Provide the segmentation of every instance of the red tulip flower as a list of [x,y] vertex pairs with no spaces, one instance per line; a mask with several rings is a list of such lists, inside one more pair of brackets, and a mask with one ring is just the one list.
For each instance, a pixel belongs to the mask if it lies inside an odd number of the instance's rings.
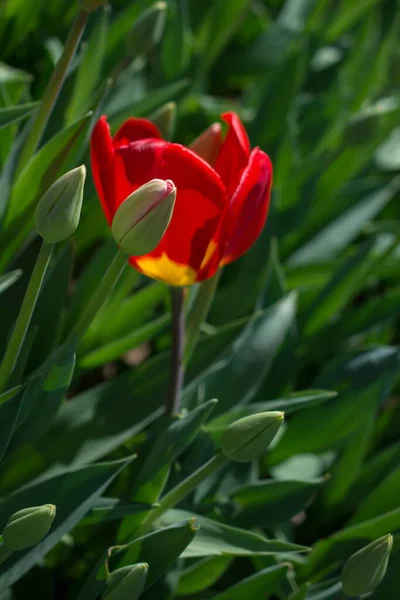
[[171,221],[161,241],[151,253],[130,257],[131,264],[148,276],[171,285],[182,286],[190,285],[213,276],[220,266],[230,263],[245,253],[261,233],[267,216],[272,180],[272,166],[269,157],[258,148],[251,150],[247,134],[238,116],[233,113],[226,113],[221,117],[228,125],[228,131],[223,142],[220,124],[215,124],[194,142],[191,149],[181,145],[163,140],[156,126],[146,119],[132,118],[127,120],[112,138],[105,117],[101,117],[95,127],[91,141],[91,157],[93,177],[105,215],[110,225],[117,209],[131,193],[151,179],[173,180],[177,191],[175,206]]

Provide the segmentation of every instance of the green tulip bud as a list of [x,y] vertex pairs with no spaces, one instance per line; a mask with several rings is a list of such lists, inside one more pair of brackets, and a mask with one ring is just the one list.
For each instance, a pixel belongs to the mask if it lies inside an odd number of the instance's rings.
[[105,4],[107,0],[80,0],[80,5],[82,10],[86,12],[92,12],[96,10]]
[[386,572],[393,541],[392,535],[389,534],[380,538],[358,551],[349,558],[344,565],[341,578],[344,593],[351,598],[367,594],[375,590],[382,580]]
[[165,25],[167,4],[166,2],[157,2],[141,14],[134,24],[127,38],[127,51],[130,57],[134,57],[148,54],[160,40],[164,30]]
[[56,514],[56,507],[50,503],[45,505],[23,509],[17,512],[10,517],[3,532],[3,542],[6,547],[13,551],[22,550],[36,545],[46,536],[51,526]]
[[104,600],[136,600],[142,593],[146,582],[148,567],[147,563],[137,563],[139,564],[132,565],[115,570],[108,577],[106,590],[103,596]]
[[176,111],[177,107],[175,102],[168,102],[162,106],[154,113],[150,116],[150,120],[157,126],[162,135],[163,139],[171,139],[175,128],[176,116]]
[[83,192],[86,174],[85,166],[83,165],[70,171],[54,182],[41,198],[36,208],[35,215],[35,223],[37,231],[47,243],[52,244],[63,241],[71,236],[75,231],[79,223],[83,197]]
[[138,256],[151,252],[158,244],[164,235],[172,216],[176,195],[176,189],[173,183],[168,180],[153,179],[136,190],[120,205],[114,217],[111,228],[114,239],[123,252],[129,255]]
[[228,458],[237,462],[250,462],[264,453],[275,437],[279,430],[284,419],[284,412],[264,412],[239,419],[230,425],[223,433],[221,437],[221,449],[223,454]]

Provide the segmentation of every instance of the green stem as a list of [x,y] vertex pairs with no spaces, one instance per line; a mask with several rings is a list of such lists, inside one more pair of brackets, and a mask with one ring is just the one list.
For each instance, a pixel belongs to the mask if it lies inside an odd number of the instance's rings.
[[172,316],[172,340],[170,370],[170,382],[166,405],[167,413],[171,415],[179,413],[180,408],[181,396],[184,378],[184,371],[183,358],[185,334],[184,294],[184,289],[179,287],[170,287]]
[[208,315],[221,275],[221,268],[213,277],[201,283],[197,290],[190,313],[187,318],[186,333],[186,340],[184,358],[184,364],[186,365],[190,359],[193,351],[195,349],[200,333],[201,327]]
[[6,389],[9,378],[14,369],[24,342],[25,338],[38,297],[54,246],[43,241],[27,288],[25,294],[16,323],[0,367],[0,394]]
[[2,564],[12,555],[13,551],[14,550],[9,549],[2,541],[0,544],[0,565]]
[[208,477],[223,466],[229,460],[219,452],[212,458],[175,487],[162,498],[158,507],[149,512],[138,531],[135,537],[140,537],[148,532],[152,524],[163,514],[168,510],[176,506],[202,483]]
[[128,258],[119,248],[106,272],[94,293],[91,300],[86,307],[72,331],[70,335],[71,336],[75,335],[79,340],[85,332],[110,294],[126,265]]
[[18,175],[32,157],[38,146],[66,76],[69,67],[86,25],[88,18],[88,13],[81,10],[77,15],[68,36],[64,46],[63,51],[56,65],[42,98],[41,103],[20,155],[17,172]]

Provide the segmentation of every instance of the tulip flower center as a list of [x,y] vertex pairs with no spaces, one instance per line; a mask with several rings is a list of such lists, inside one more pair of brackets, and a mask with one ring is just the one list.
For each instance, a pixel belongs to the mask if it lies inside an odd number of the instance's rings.
[[195,284],[197,275],[196,271],[187,265],[178,263],[170,259],[164,252],[162,255],[158,257],[144,256],[135,258],[135,265],[147,276],[164,282],[170,285],[177,286],[183,286]]

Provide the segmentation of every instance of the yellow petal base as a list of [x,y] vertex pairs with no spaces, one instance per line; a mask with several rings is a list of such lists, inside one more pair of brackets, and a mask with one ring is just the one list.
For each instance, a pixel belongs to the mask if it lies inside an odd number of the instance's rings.
[[195,284],[197,275],[196,271],[187,265],[178,263],[172,260],[164,253],[161,256],[156,258],[143,256],[136,259],[136,263],[138,267],[143,273],[149,277],[163,282],[169,285],[176,286],[185,286]]

